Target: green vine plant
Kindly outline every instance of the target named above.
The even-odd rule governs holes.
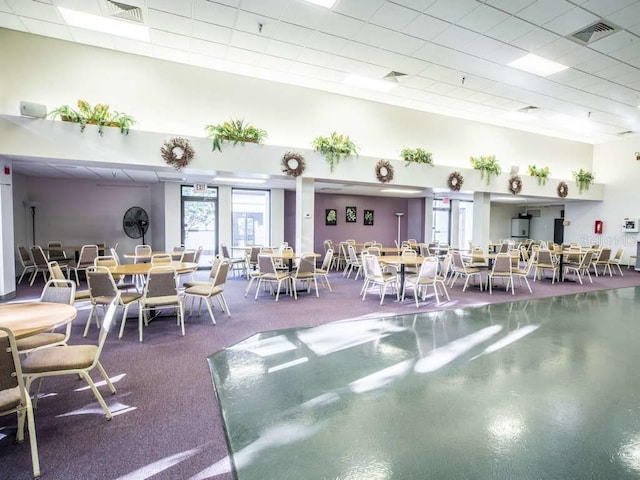
[[[537,177],[538,185],[545,185],[549,177],[550,173],[548,165],[543,168],[539,169],[534,165],[528,165],[528,175]]]
[[[481,179],[485,178],[486,173],[486,182],[488,186],[492,175],[498,176],[501,172],[501,167],[498,161],[496,159],[494,154],[490,156],[470,157],[470,161],[474,169],[479,170],[481,175]]]
[[[421,148],[412,149],[404,148],[400,153],[401,158],[406,162],[404,166],[408,166],[411,163],[418,163],[425,164],[433,166],[433,160],[432,153],[425,150]]]
[[[329,164],[330,170],[332,172],[337,164],[351,155],[358,156],[356,145],[353,143],[347,135],[337,134],[336,132],[332,132],[329,137],[325,137],[319,136],[313,140],[313,145],[314,151],[318,152],[325,156],[326,159]]]
[[[262,144],[267,137],[267,132],[250,124],[246,124],[243,120],[232,120],[216,125],[206,125],[207,136],[213,139],[212,147],[212,151],[216,150],[221,151],[222,142],[233,142],[233,145],[248,143]]]
[[[60,120],[75,123],[79,123],[83,133],[87,124],[98,125],[98,133],[102,136],[104,133],[104,126],[120,128],[121,134],[127,135],[131,126],[135,124],[136,120],[131,116],[124,113],[116,112],[110,112],[109,105],[97,103],[94,108],[87,102],[79,99],[77,103],[78,111],[67,105],[56,108],[47,114],[52,120],[60,116]]]
[[[591,184],[593,184],[595,180],[595,176],[592,172],[583,170],[581,167],[578,171],[572,171],[572,174],[578,186],[579,192],[581,194],[584,190],[588,190]]]

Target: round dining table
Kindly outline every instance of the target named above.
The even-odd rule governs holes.
[[[127,259],[131,259],[137,262],[150,262],[153,255],[170,255],[174,261],[180,260],[182,256],[183,252],[181,251],[154,251],[150,253],[152,254],[147,254],[143,255],[134,253],[126,253],[122,256]]]
[[[194,262],[186,262],[172,261],[171,263],[159,264],[153,264],[149,262],[141,263],[122,264],[108,267],[113,275],[146,275],[152,266],[161,266],[170,265],[174,267],[178,273],[185,273],[196,270],[198,268],[198,264]]]
[[[70,322],[77,316],[77,312],[76,308],[68,304],[34,301],[26,302],[6,303],[0,304],[0,326],[8,328],[12,330],[16,338],[21,338],[47,331]]]

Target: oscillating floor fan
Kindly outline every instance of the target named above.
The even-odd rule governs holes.
[[[134,239],[142,238],[142,244],[145,244],[145,235],[149,226],[149,218],[147,212],[141,207],[134,206],[128,209],[125,213],[123,219],[123,228],[126,235],[131,238]]]

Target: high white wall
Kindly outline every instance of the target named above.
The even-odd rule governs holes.
[[[0,50],[0,63],[8,66],[0,77],[0,113],[19,115],[19,101],[24,100],[45,104],[49,110],[64,104],[74,105],[78,99],[109,104],[112,109],[133,115],[139,122],[135,129],[204,137],[206,124],[216,124],[232,118],[242,118],[268,131],[268,144],[308,149],[314,137],[336,131],[348,134],[359,148],[361,154],[382,158],[397,158],[402,147],[421,146],[434,153],[435,164],[469,168],[469,156],[495,154],[507,172],[512,165],[519,165],[524,172],[528,164],[551,165],[552,177],[571,179],[570,171],[579,167],[591,169],[592,147],[588,145],[457,119],[312,90],[259,80],[92,47],[0,29],[0,45],[12,45]]]
[[[636,159],[636,152],[640,152],[640,138],[636,136],[618,141],[594,146],[594,170],[596,181],[605,183],[604,201],[592,203],[568,202],[565,209],[565,219],[571,223],[565,227],[565,240],[578,242],[584,245],[596,243],[612,246],[614,251],[620,246],[625,248],[625,260],[631,255],[635,255],[637,242],[640,237],[637,233],[624,233],[621,228],[625,217],[640,220],[640,163]],[[604,224],[603,235],[593,234],[595,220],[602,220]]]

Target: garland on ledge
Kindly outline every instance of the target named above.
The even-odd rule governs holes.
[[[389,161],[385,160],[379,160],[376,165],[375,169],[377,180],[383,183],[387,183],[394,179],[394,170],[392,166]]]
[[[455,171],[450,174],[448,178],[447,184],[451,191],[459,191],[463,185],[464,181],[463,177],[459,172]]]
[[[161,149],[161,155],[165,162],[178,170],[189,165],[195,154],[194,150],[191,146],[188,139],[181,137],[175,137],[168,141],[165,141]]]
[[[305,168],[305,162],[304,157],[300,154],[296,152],[287,152],[283,155],[282,162],[282,171],[290,176],[296,177],[300,175],[304,172]]]
[[[566,182],[564,181],[560,181],[557,188],[557,193],[559,197],[564,198],[568,195],[568,186]]]
[[[522,189],[522,181],[519,175],[512,175],[509,179],[509,190],[512,194],[516,195],[520,193]]]

